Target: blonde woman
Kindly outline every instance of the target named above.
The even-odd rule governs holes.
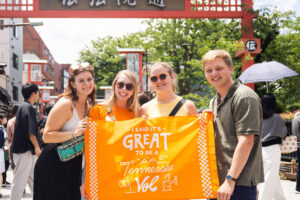
[[[97,120],[119,121],[128,120],[138,116],[139,111],[138,94],[138,84],[136,76],[131,72],[127,70],[121,70],[116,76],[113,81],[112,86],[112,90],[111,95],[107,101],[103,104],[94,106],[91,110],[89,116],[91,118]],[[80,189],[81,190],[81,194],[84,199],[88,199],[85,190],[85,183],[84,181]]]
[[[44,142],[47,144],[36,163],[34,174],[34,200],[81,200],[80,190],[82,165],[82,155],[65,162],[60,161],[57,151],[57,145],[74,138],[82,135],[87,128],[87,122],[85,118],[89,109],[95,102],[95,95],[94,74],[93,67],[86,63],[75,65],[70,68],[66,92],[60,96],[60,98],[51,111],[48,117],[45,127],[43,137]]]
[[[189,100],[183,101],[183,98],[177,95],[176,94],[176,75],[172,67],[167,63],[162,62],[158,62],[151,66],[149,72],[150,79],[151,85],[156,93],[156,97],[142,106],[141,109],[141,114],[148,118],[161,117],[169,116],[171,112],[180,101],[182,105],[176,113],[172,113],[176,116],[197,116],[197,110],[195,104]]]
[[[138,116],[139,109],[138,96],[138,92],[137,79],[134,73],[127,70],[121,70],[116,76],[113,81],[111,94],[108,100],[101,105],[97,105],[92,108],[89,115],[93,119],[101,120],[105,119],[109,111],[111,111],[115,119],[111,119],[116,121],[128,120]]]

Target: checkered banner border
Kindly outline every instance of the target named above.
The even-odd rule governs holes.
[[[207,135],[206,131],[207,125],[206,123],[207,119],[207,115],[201,115],[199,118],[199,125],[200,125],[198,137],[198,144],[197,146],[198,150],[200,171],[202,180],[203,195],[208,198],[212,198],[213,196],[212,183],[211,178],[211,174],[208,161],[208,152]]]
[[[96,158],[96,149],[97,149],[96,145],[97,127],[96,122],[93,121],[89,123],[90,134],[89,135],[89,148],[90,150],[89,155],[90,159],[89,161],[90,169],[89,173],[90,179],[90,195],[90,200],[98,200],[98,180]]]

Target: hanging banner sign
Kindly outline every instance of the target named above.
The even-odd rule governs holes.
[[[36,83],[41,83],[42,81],[41,65],[39,64],[31,64],[30,67],[30,80],[28,81]]]
[[[208,113],[204,113],[201,117],[165,117],[146,120],[141,118],[118,122],[89,120],[89,127],[85,135],[86,177],[86,191],[90,200],[142,200],[158,199],[162,200],[216,198],[219,185],[216,162],[212,114]]]
[[[42,10],[185,10],[185,0],[39,0],[39,9]]]
[[[139,82],[139,77],[140,79],[139,75],[140,71],[139,73],[139,53],[128,53],[127,56],[127,69],[135,74],[138,82]]]

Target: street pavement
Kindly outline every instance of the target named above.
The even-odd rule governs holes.
[[[281,180],[281,182],[287,198],[287,200],[300,200],[300,194],[296,194],[295,191],[295,185],[296,185],[295,181],[283,180]],[[9,199],[11,187],[2,187],[1,192],[3,195],[3,197],[1,199]],[[30,194],[30,190],[28,186],[26,188],[26,194],[23,195],[22,200],[30,200],[32,199],[32,195]],[[13,174],[11,169],[9,169],[7,173],[7,181],[11,183],[13,179]]]
[[[10,199],[11,187],[2,187],[1,190],[2,195],[3,195],[1,199]],[[26,193],[23,195],[22,200],[32,200],[33,197],[32,196],[30,193],[30,190],[28,186],[26,186]],[[10,167],[7,172],[7,181],[10,183],[12,183],[13,179],[13,173]]]

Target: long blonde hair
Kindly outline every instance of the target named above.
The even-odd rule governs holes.
[[[155,63],[154,64],[150,66],[149,70],[149,74],[151,74],[151,70],[156,67],[162,67],[166,69],[167,69],[168,72],[171,77],[173,73],[174,78],[172,80],[171,84],[173,92],[176,93],[177,91],[177,76],[175,72],[174,71],[174,70],[168,63],[164,62],[157,62]],[[149,75],[149,82],[151,82],[150,79],[151,78]]]
[[[134,86],[133,93],[131,97],[127,100],[127,106],[130,111],[134,113],[134,116],[138,116],[139,109],[138,96],[138,84],[137,79],[135,74],[128,70],[122,70],[121,72],[120,70],[114,79],[112,85],[112,90],[111,94],[109,98],[106,102],[105,104],[106,104],[112,107],[116,104],[117,100],[117,97],[115,93],[115,89],[118,79],[121,75],[125,75],[132,83]]]

